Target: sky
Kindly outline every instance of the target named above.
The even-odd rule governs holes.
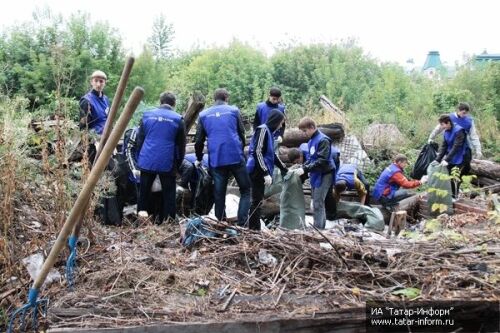
[[[156,1],[150,0],[133,1],[59,0],[14,0],[0,10],[0,30],[17,23],[30,20],[35,9],[47,6],[55,13],[59,13],[66,17],[78,11],[89,12],[92,22],[106,21],[120,32],[125,48],[137,56],[151,33],[154,19],[161,13],[173,24],[175,32],[173,47],[180,50],[188,50],[196,46],[205,47],[227,45],[235,38],[260,49],[270,56],[279,44],[294,42],[306,44],[319,42],[336,43],[353,38],[368,55],[382,62],[396,62],[404,66],[408,59],[413,59],[416,66],[422,66],[429,51],[435,50],[439,51],[443,62],[451,66],[457,62],[463,63],[464,56],[482,53],[485,49],[489,53],[500,53],[500,27],[498,20],[500,0],[453,1],[441,0],[309,0],[305,1],[283,0],[197,0]]]

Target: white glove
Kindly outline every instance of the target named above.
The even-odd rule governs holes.
[[[429,176],[425,175],[421,178],[421,181],[420,179],[421,184],[424,184],[428,182],[428,177]]]
[[[298,168],[292,171],[296,174],[296,175],[301,176],[304,174],[304,169],[302,168]]]
[[[282,143],[283,141],[283,140],[282,136],[279,136],[274,140],[278,143]]]
[[[477,152],[476,151],[475,158],[476,159],[483,159],[483,155],[481,151]]]
[[[194,163],[194,165],[197,169],[198,168],[201,166],[201,161],[196,160]]]
[[[140,178],[141,173],[140,170],[134,169],[132,172],[134,176],[136,179]]]
[[[442,160],[442,163],[441,161],[440,165],[445,167],[448,166],[448,162],[446,160]]]
[[[270,175],[266,175],[264,178],[264,185],[266,186],[270,186],[272,183],[272,177]]]
[[[427,143],[430,144],[434,142],[434,140],[432,139],[428,139]]]

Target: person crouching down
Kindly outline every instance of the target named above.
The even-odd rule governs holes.
[[[314,226],[320,229],[324,229],[326,223],[325,200],[328,192],[332,187],[335,171],[335,166],[332,155],[331,140],[326,135],[316,128],[316,123],[310,117],[303,117],[299,123],[299,129],[309,138],[308,145],[309,154],[306,162],[301,169],[297,169],[295,172],[300,175],[305,172],[309,173],[312,192],[312,197],[314,212]]]
[[[358,195],[360,199],[360,204],[363,205],[366,203],[369,203],[368,195],[369,191],[369,184],[365,178],[363,174],[355,165],[351,164],[344,164],[338,169],[337,173],[334,187],[335,191],[335,198],[337,202],[340,200],[340,196],[344,191],[349,190],[356,190]]]
[[[255,230],[260,230],[261,205],[264,197],[264,192],[265,186],[271,186],[273,172],[275,164],[281,170],[282,174],[286,174],[288,170],[284,164],[275,153],[274,148],[274,138],[273,133],[280,129],[284,121],[284,114],[280,110],[272,109],[268,116],[265,124],[259,125],[256,129],[251,141],[249,151],[249,157],[247,163],[247,169],[250,176],[252,187],[252,200],[249,219],[249,228]]]

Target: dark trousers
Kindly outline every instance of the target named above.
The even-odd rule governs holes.
[[[328,220],[332,220],[336,219],[337,209],[337,203],[334,197],[333,192],[333,183],[332,185],[328,190],[325,200],[325,207],[326,219]]]
[[[456,167],[460,170],[460,179],[458,180],[451,179],[452,198],[457,198],[459,193],[459,189],[461,184],[461,177],[464,175],[468,175],[470,172],[471,167],[470,165],[472,158],[472,154],[470,148],[467,148],[464,155],[463,160],[461,164],[448,164],[447,168],[450,175],[451,175],[452,170],[455,166]]]
[[[250,174],[250,178],[252,187],[252,198],[249,215],[249,229],[256,230],[260,230],[261,228],[260,222],[261,214],[261,209],[262,201],[264,197],[265,187],[264,182],[264,178],[265,174],[260,170],[256,170]]]
[[[231,174],[235,177],[237,183],[240,191],[240,198],[238,210],[238,224],[242,226],[246,224],[247,222],[250,205],[251,182],[246,168],[246,164],[243,160],[241,163],[237,164],[213,168],[209,169],[214,181],[214,191],[215,213],[217,219],[222,220],[225,216],[225,200],[228,181]]]
[[[185,189],[187,189],[192,178],[193,178],[193,174],[195,173],[195,169],[194,165],[190,162],[184,159],[178,169],[178,173],[180,174],[179,185]]]
[[[141,175],[139,196],[138,207],[138,211],[148,210],[152,195],[151,190],[152,185],[157,174],[159,176],[162,188],[162,208],[159,215],[159,223],[161,223],[168,217],[175,219],[176,213],[176,178],[174,173],[156,173],[141,170]]]

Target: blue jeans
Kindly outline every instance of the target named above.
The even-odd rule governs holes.
[[[379,199],[379,201],[384,207],[388,207],[391,208],[397,205],[400,201],[413,195],[413,193],[405,189],[398,189],[395,193],[393,197],[394,198],[389,199],[383,196]]]
[[[243,160],[242,163],[213,168],[209,168],[214,181],[214,191],[215,213],[217,219],[222,220],[225,216],[225,200],[228,181],[231,173],[234,176],[240,191],[240,198],[238,210],[238,224],[243,226],[247,223],[250,204],[251,182],[246,168],[246,164]]]

